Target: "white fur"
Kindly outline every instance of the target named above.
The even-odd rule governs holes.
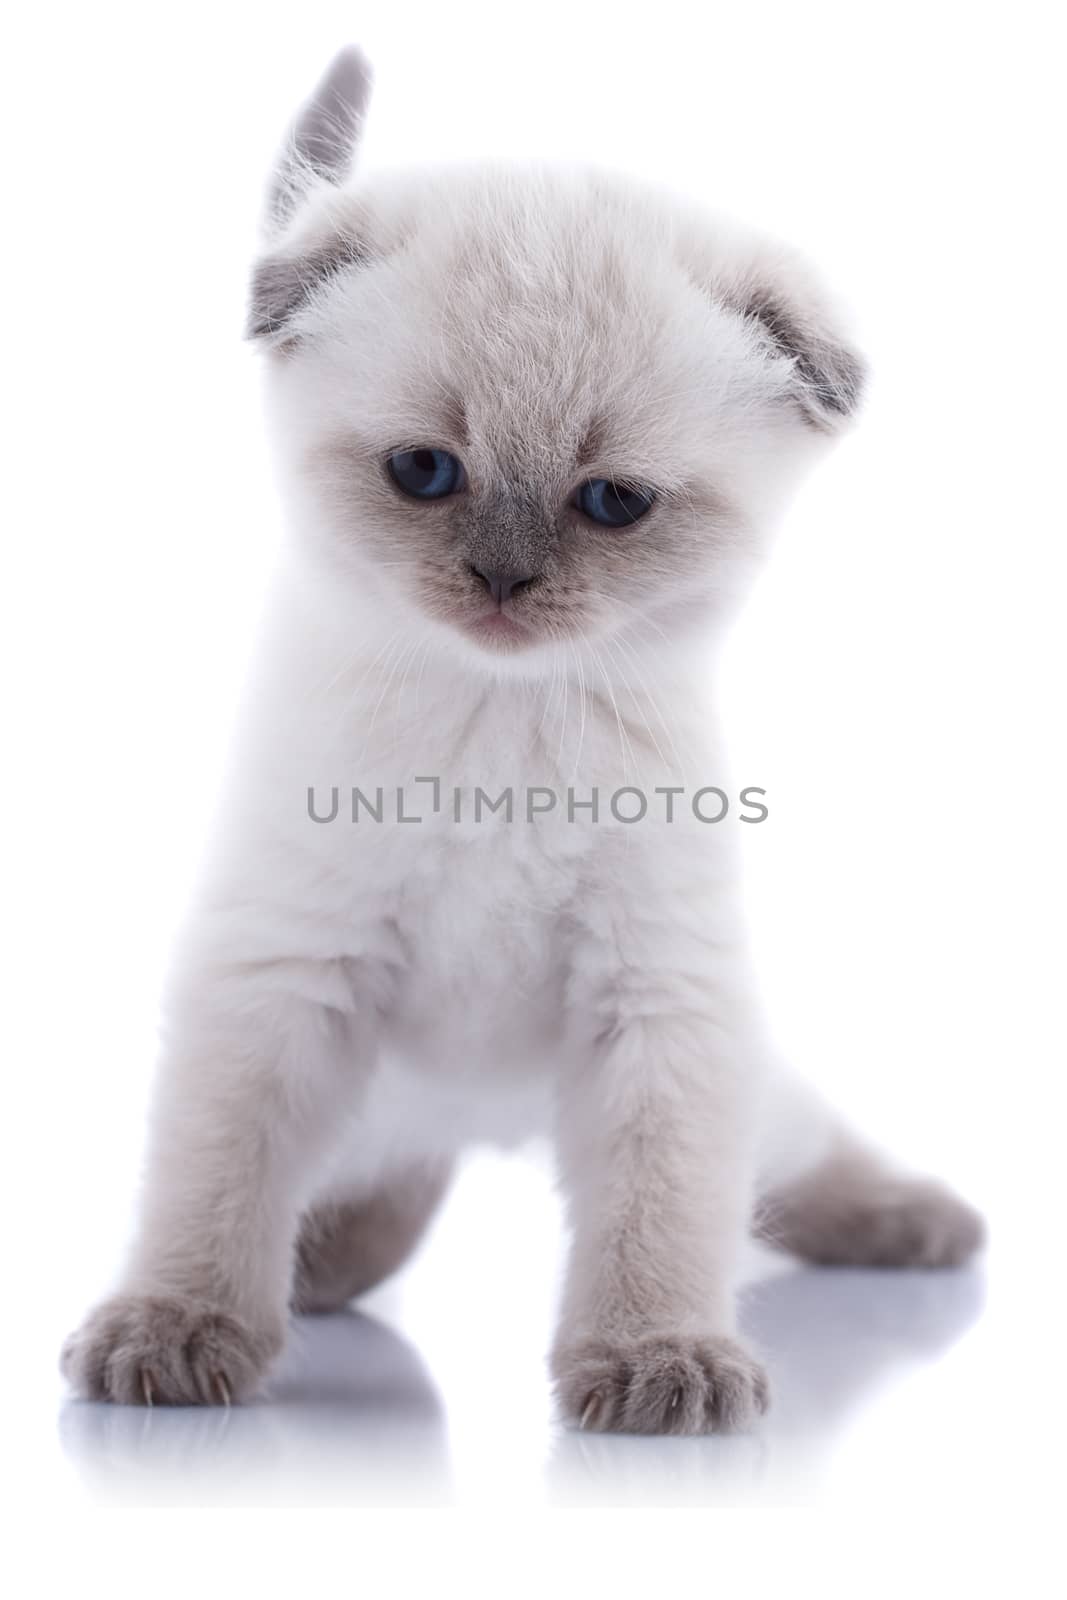
[[[793,258],[617,174],[476,168],[347,182],[318,180],[270,239],[275,261],[299,263],[342,233],[369,244],[369,260],[311,284],[267,355],[269,412],[289,526],[209,859],[175,958],[139,1239],[122,1288],[127,1300],[214,1307],[275,1349],[287,1311],[299,1218],[324,1200],[359,1200],[482,1139],[512,1143],[540,1130],[555,1137],[575,1240],[555,1361],[567,1407],[596,1418],[599,1376],[582,1377],[588,1351],[646,1352],[651,1388],[688,1350],[733,1398],[717,1418],[743,1422],[759,1402],[760,1385],[733,1344],[735,1264],[759,1188],[816,1165],[829,1148],[831,1122],[799,1089],[777,1094],[750,990],[736,900],[736,821],[701,824],[683,800],[674,820],[623,825],[604,812],[620,784],[730,787],[709,696],[715,645],[797,480],[827,441],[796,399],[801,365],[737,309],[750,287],[769,284],[827,344],[838,338],[822,298]],[[440,436],[440,394],[457,389],[468,409],[472,477],[562,487],[579,478],[567,453],[579,424],[595,411],[611,415],[613,463],[676,494],[682,555],[634,572],[631,602],[590,592],[584,629],[511,654],[490,651],[420,604],[406,539],[386,561],[356,475],[350,504],[325,488],[316,448],[349,435],[370,453]],[[471,791],[600,789],[602,817],[469,820]],[[348,786],[403,794],[412,823],[345,819]],[[684,508],[705,487],[731,508],[725,523],[705,530]],[[342,815],[328,826],[309,820],[306,793],[340,786]],[[436,815],[422,775],[441,778],[446,803]],[[150,1388],[168,1357],[145,1347]],[[467,796],[467,822],[449,814],[454,789]],[[685,1411],[685,1426],[708,1426],[709,1412]]]

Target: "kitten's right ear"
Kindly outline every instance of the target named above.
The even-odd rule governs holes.
[[[349,46],[336,56],[291,127],[269,185],[265,226],[268,238],[281,236],[308,196],[325,185],[340,186],[351,170],[372,89],[373,73],[369,63],[360,49]],[[277,340],[285,335],[289,320],[328,276],[364,257],[359,241],[349,233],[337,233],[311,247],[279,247],[259,260],[254,270],[247,327],[247,337]]]

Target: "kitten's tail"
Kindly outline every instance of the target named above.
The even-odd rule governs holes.
[[[351,169],[373,87],[373,69],[360,47],[348,45],[336,55],[314,91],[301,108],[290,129],[271,178],[267,198],[265,228],[269,237],[274,237],[284,228],[310,190],[325,182],[336,186],[344,181]]]

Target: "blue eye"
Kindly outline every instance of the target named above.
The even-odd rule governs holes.
[[[575,503],[580,510],[593,521],[603,526],[617,528],[629,526],[647,513],[655,499],[654,491],[647,488],[619,483],[606,479],[586,481],[578,491]]]
[[[441,499],[457,491],[465,482],[462,464],[456,457],[445,451],[430,447],[395,452],[388,459],[387,466],[394,483],[405,494],[418,499]]]

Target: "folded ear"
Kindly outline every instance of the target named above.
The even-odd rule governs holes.
[[[792,359],[795,397],[808,421],[829,432],[844,423],[858,408],[866,376],[865,362],[835,331],[832,318],[822,308],[791,297],[788,292],[772,285],[754,284],[737,308],[746,318],[752,320],[780,352]]]
[[[246,336],[275,344],[288,343],[296,337],[292,324],[296,315],[330,279],[338,273],[367,259],[369,253],[353,234],[338,230],[328,240],[313,247],[269,254],[258,261],[253,270]]]
[[[351,170],[371,93],[372,71],[363,53],[357,47],[342,49],[296,117],[286,139],[268,189],[266,227],[268,238],[278,238],[309,196],[324,185],[340,186]],[[351,232],[332,231],[325,239],[286,245],[283,238],[276,248],[260,259],[254,270],[246,331],[249,338],[284,339],[293,316],[331,275],[364,258],[365,251]]]
[[[824,431],[833,431],[845,424],[859,406],[866,378],[866,364],[841,328],[841,315],[809,271],[805,262],[782,247],[756,246],[746,260],[742,250],[705,280],[715,299],[740,315],[774,354],[788,358],[792,365],[788,392],[806,421]]]

